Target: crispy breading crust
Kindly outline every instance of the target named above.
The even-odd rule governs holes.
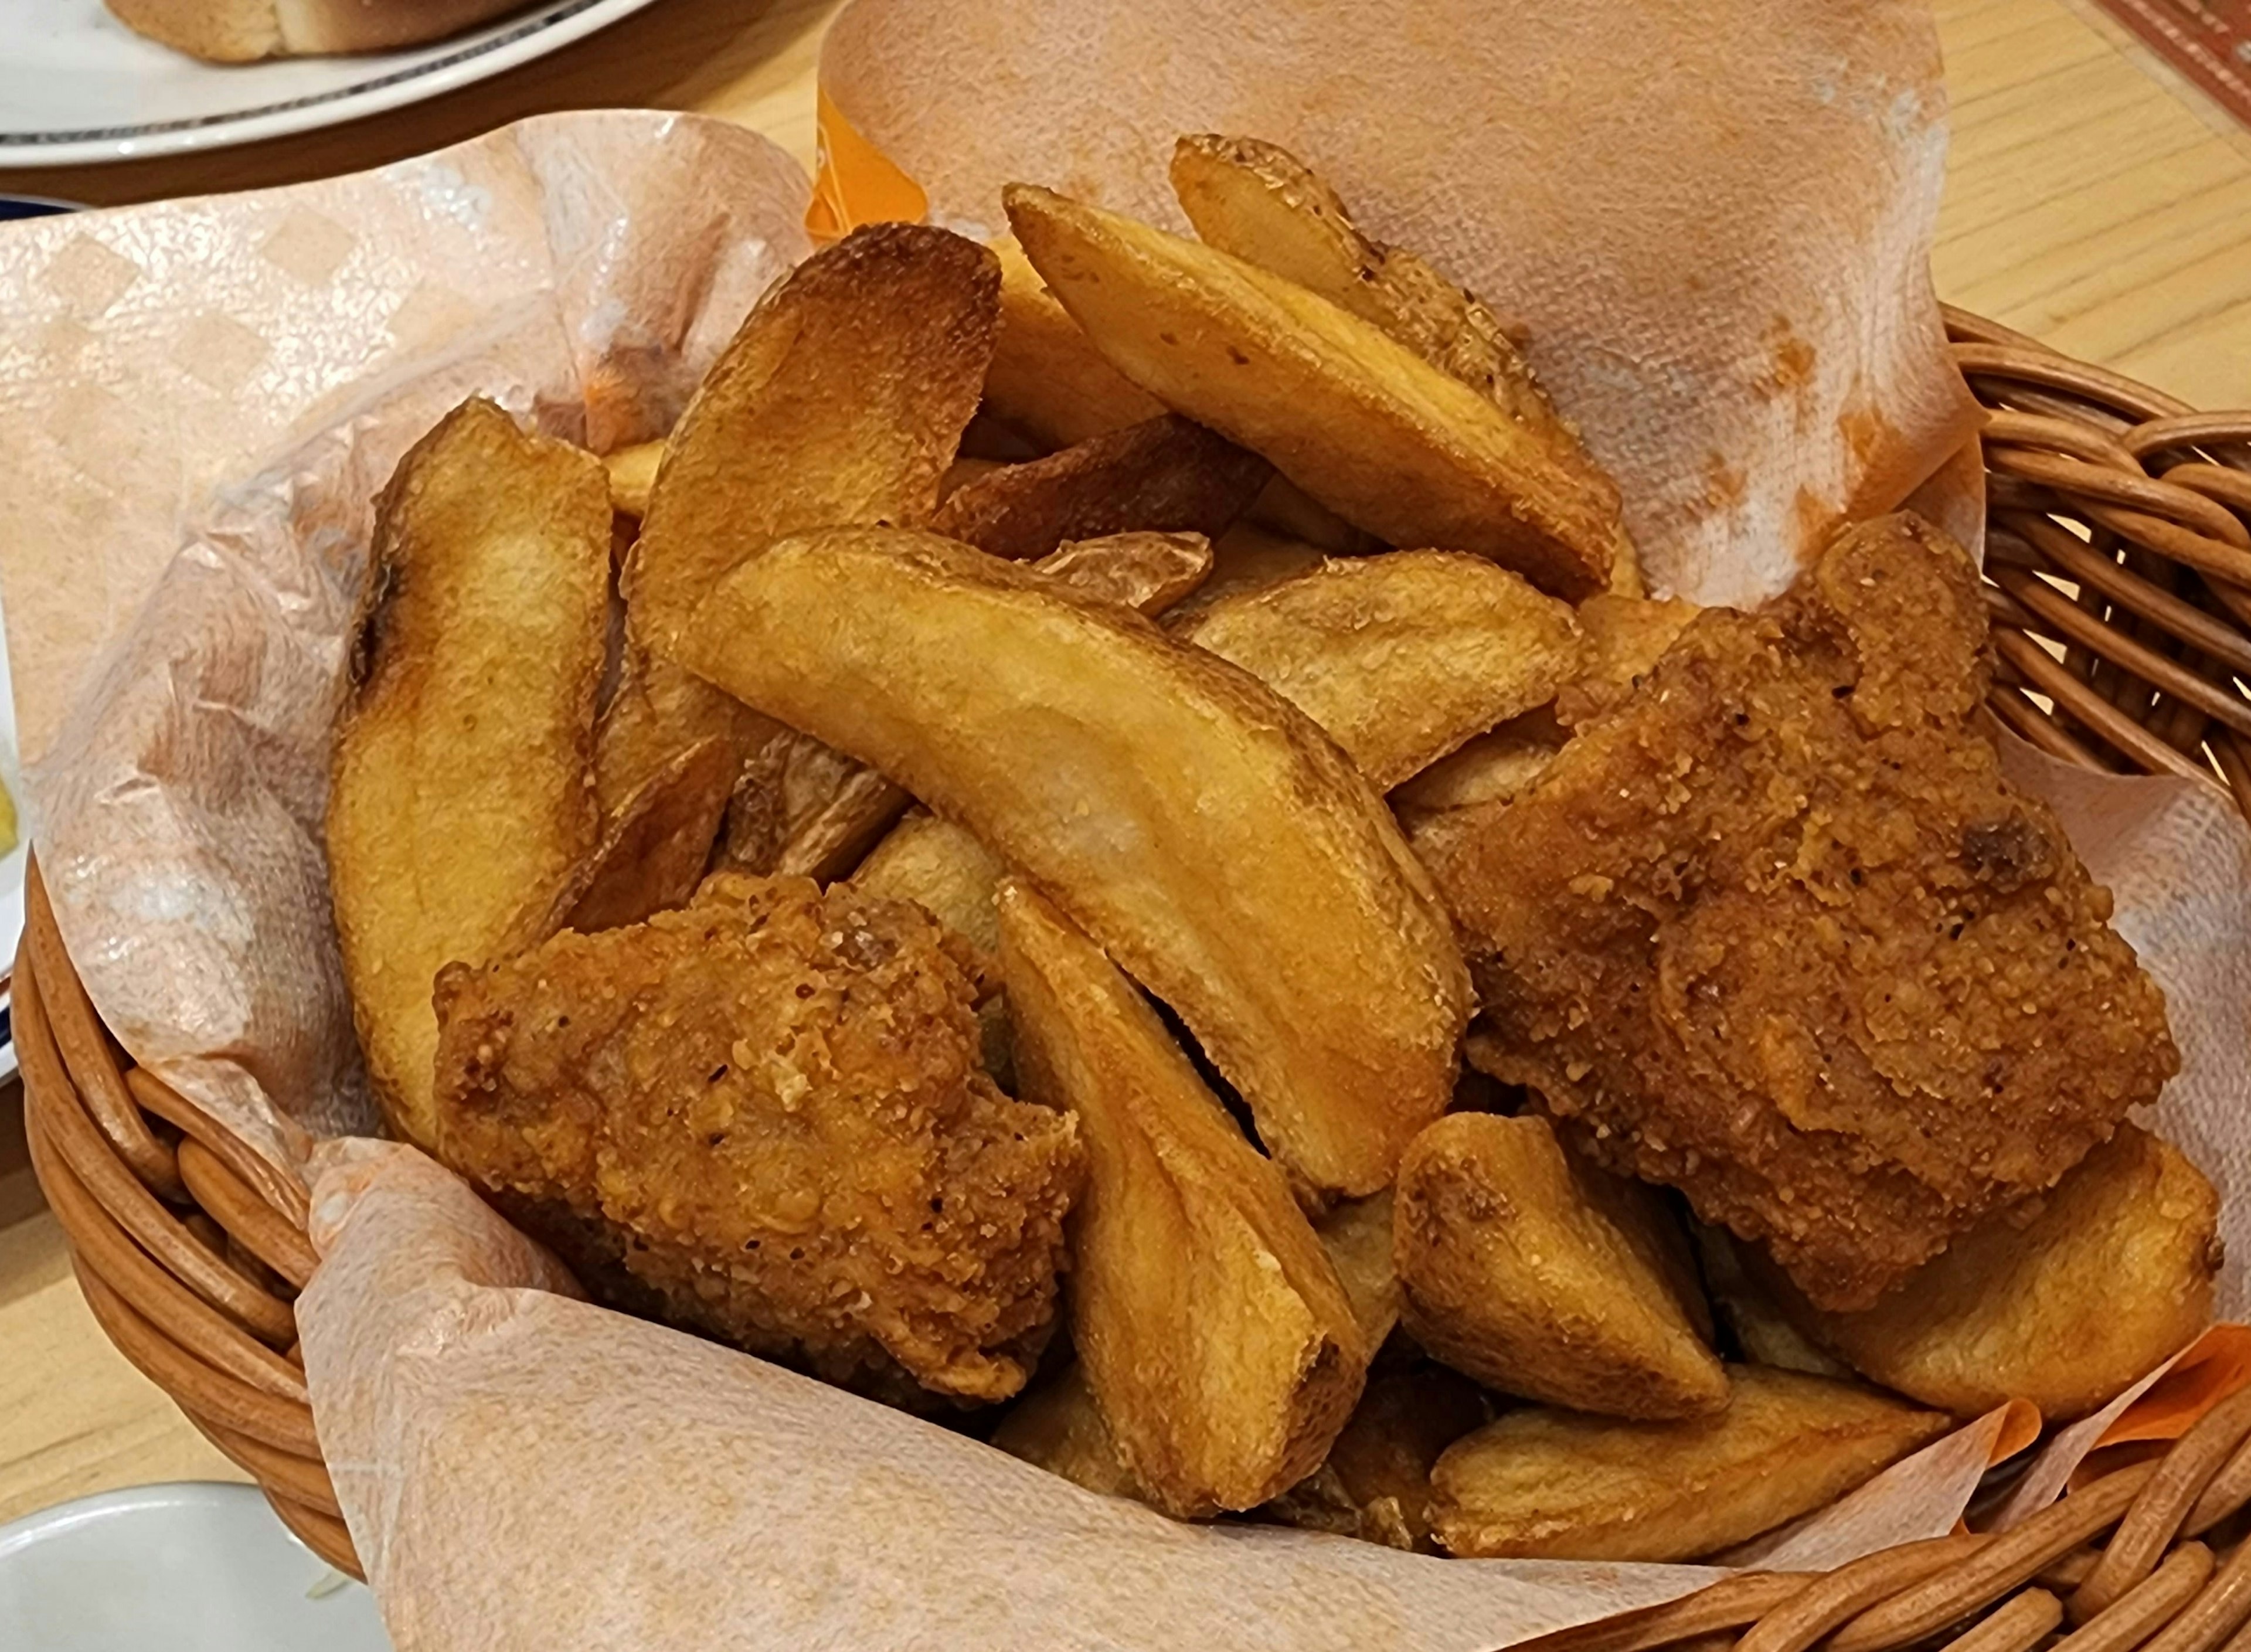
[[[2160,993],[2109,924],[2110,896],[2090,881],[2049,809],[2005,783],[1991,745],[1970,725],[1986,686],[1985,621],[1968,557],[1932,529],[1901,516],[1844,535],[1786,600],[1754,616],[1715,609],[1698,618],[1623,705],[1584,725],[1533,790],[1426,846],[1468,942],[1486,1015],[1471,1058],[1499,1078],[1531,1086],[1592,1154],[1615,1169],[1682,1188],[1701,1217],[1766,1245],[1809,1297],[1825,1308],[1863,1308],[1984,1215],[2052,1185],[2178,1069]]]
[[[964,949],[919,908],[799,880],[718,875],[688,907],[598,935],[562,934],[536,951],[481,970],[451,969],[440,980],[441,1153],[582,1265],[611,1257],[659,1300],[664,1317],[764,1355],[792,1358],[828,1379],[905,1399],[901,1372],[934,1392],[962,1400],[999,1400],[1020,1389],[1055,1317],[1064,1217],[1081,1182],[1081,1151],[1072,1119],[1002,1094],[977,1066],[979,1037]],[[591,1287],[615,1286],[597,1265]]]

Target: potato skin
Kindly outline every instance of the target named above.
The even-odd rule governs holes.
[[[2030,1222],[2015,1226],[2016,1211],[1986,1218],[1872,1308],[1844,1314],[1816,1310],[1770,1261],[1742,1246],[1749,1267],[1804,1335],[1873,1381],[1959,1415],[1976,1415],[2011,1399],[2030,1399],[2052,1424],[2088,1414],[2185,1344],[2209,1325],[2220,1257],[2217,1192],[2193,1163],[2172,1145],[2128,1123],[2061,1180]]]
[[[1458,1112],[1427,1128],[1407,1150],[1396,1184],[1394,1250],[1408,1330],[1437,1358],[1500,1391],[1579,1410],[1651,1420],[1707,1414],[1726,1407],[1729,1388],[1721,1364],[1703,1341],[1710,1325],[1680,1234],[1652,1190],[1572,1160],[1544,1118]]]
[[[1757,1367],[1732,1366],[1728,1372],[1731,1395],[1727,1409],[1709,1416],[1671,1422],[1632,1422],[1541,1407],[1512,1411],[1445,1450],[1432,1471],[1432,1527],[1442,1547],[1456,1556],[1668,1562],[1707,1556],[1826,1504],[1953,1426],[1952,1419],[1854,1385]]]

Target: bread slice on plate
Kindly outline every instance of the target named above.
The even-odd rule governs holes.
[[[213,62],[246,62],[271,57],[377,52],[435,40],[522,6],[526,0],[106,0],[111,11],[134,31],[181,52]]]

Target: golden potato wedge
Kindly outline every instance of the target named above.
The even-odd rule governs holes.
[[[1637,1419],[1672,1419],[1712,1413],[1728,1405],[1727,1376],[1706,1343],[1711,1329],[1684,1238],[1652,1190],[1571,1160],[1544,1118],[1458,1112],[1428,1128],[1407,1150],[1396,1187],[1395,1258],[1408,1332],[1435,1357],[1500,1391],[1579,1410]]]
[[[613,510],[617,514],[638,519],[647,513],[648,503],[667,444],[661,439],[616,450],[604,458]]]
[[[1384,547],[1380,540],[1354,526],[1277,472],[1244,513],[1243,524],[1278,538],[1299,541],[1331,555],[1369,554]]]
[[[1117,603],[1152,616],[1164,613],[1198,589],[1208,577],[1215,561],[1209,539],[1200,533],[1130,531],[1068,542],[1031,565],[1036,570],[1095,597]]]
[[[1682,600],[1649,600],[1604,593],[1579,605],[1578,618],[1590,646],[1580,676],[1559,693],[1555,705],[1558,723],[1570,728],[1624,701],[1643,677],[1646,676],[1700,610]]]
[[[1391,801],[1399,811],[1432,813],[1507,801],[1530,788],[1563,746],[1566,734],[1544,710],[1524,715],[1472,739],[1394,789]]]
[[[610,504],[601,462],[569,444],[525,434],[494,404],[478,399],[456,408],[405,456],[377,505],[371,577],[347,697],[336,726],[326,836],[343,961],[372,1087],[393,1132],[426,1149],[435,1144],[433,977],[449,961],[483,962],[538,939],[559,894],[597,843],[592,774],[593,722],[608,621]]]
[[[1052,295],[1011,236],[990,243],[1001,272],[999,329],[984,385],[984,406],[992,415],[1044,449],[1061,448],[1160,415],[1165,407],[1111,366]]]
[[[1117,1444],[1089,1386],[1083,1364],[1076,1362],[1015,1403],[989,1438],[993,1447],[1096,1493],[1146,1501],[1144,1491],[1119,1454]]]
[[[1387,1188],[1363,1198],[1341,1200],[1314,1221],[1314,1229],[1341,1282],[1371,1350],[1381,1348],[1399,1320],[1400,1292],[1393,1260],[1394,1194]]]
[[[1134,530],[1217,534],[1241,515],[1272,472],[1266,462],[1187,420],[1167,413],[1027,462],[1001,467],[968,482],[947,496],[931,521],[932,531],[1010,560],[1027,561],[1047,556],[1066,542]]]
[[[746,760],[771,727],[745,723],[702,683],[670,677],[652,641],[669,637],[719,575],[779,535],[833,523],[925,523],[976,405],[997,322],[999,275],[994,258],[973,242],[929,226],[888,223],[862,228],[800,265],[762,297],[710,371],[671,434],[620,582],[628,616],[625,679],[606,719],[600,768],[606,803],[622,802],[687,746],[716,736],[731,739]]]
[[[1744,1246],[1746,1265],[1796,1325],[1823,1348],[1884,1386],[1962,1415],[1976,1415],[2012,1398],[2030,1399],[2050,1422],[2067,1421],[2093,1411],[2181,1348],[2209,1325],[2219,1260],[2218,1197],[2211,1183],[2176,1147],[2128,1123],[2061,1179],[2029,1224],[2016,1211],[1986,1218],[1872,1308],[1846,1314],[1816,1310],[1764,1257]]]
[[[989,954],[998,947],[992,898],[1005,868],[969,831],[919,809],[905,816],[867,856],[853,876],[853,883],[872,893],[915,901]],[[1126,533],[1069,544],[1031,566],[1085,593],[1150,614],[1160,613],[1200,582],[1212,562],[1208,542],[1196,534]]]
[[[1792,1324],[1771,1294],[1749,1277],[1742,1258],[1742,1246],[1725,1229],[1692,1221],[1689,1225],[1716,1319],[1731,1335],[1742,1357],[1749,1364],[1846,1380],[1854,1376],[1850,1367],[1825,1354]]]
[[[1223,253],[1040,189],[1012,184],[1003,196],[1025,253],[1112,364],[1168,406],[1271,460],[1298,487],[1357,526],[1393,545],[1436,545],[1473,552],[1514,568],[1547,592],[1575,601],[1608,587],[1614,553],[1615,512],[1602,490],[1557,464],[1547,444],[1494,405],[1362,320],[1305,288]]]
[[[874,848],[852,877],[853,885],[874,896],[913,901],[986,952],[997,953],[999,940],[994,897],[1007,868],[966,829],[921,809],[912,810]]]
[[[1305,163],[1278,146],[1253,138],[1190,134],[1177,140],[1170,169],[1174,192],[1200,239],[1212,246],[1305,288],[1370,323],[1437,368],[1496,402],[1542,434],[1571,435],[1500,322],[1486,306],[1411,253],[1379,243],[1361,232],[1334,191]]]
[[[997,897],[1003,969],[1015,1033],[1018,1075],[1026,1098],[1075,1114],[1087,1149],[1088,1185],[1072,1215],[1071,1331],[1088,1382],[1125,1465],[1154,1504],[1181,1518],[1253,1507],[1295,1483],[1319,1464],[1360,1395],[1370,1352],[1343,1288],[1278,1168],[1248,1142],[1146,1002],[1098,947],[1026,883],[1008,879]]]
[[[1436,1553],[1428,1520],[1430,1469],[1444,1450],[1487,1421],[1493,1408],[1474,1384],[1442,1366],[1427,1363],[1373,1377],[1319,1470],[1259,1511],[1283,1524],[1354,1537],[1404,1551]]]
[[[688,747],[622,806],[604,827],[601,839],[571,885],[558,924],[587,934],[643,921],[655,913],[686,904],[703,878],[737,779],[737,762],[728,743],[713,738]]]
[[[1173,642],[1142,618],[1018,566],[924,533],[849,528],[785,540],[727,576],[681,636],[682,663],[740,698],[873,765],[1038,881],[1138,979],[1177,1011],[1253,1110],[1263,1141],[1309,1188],[1357,1196],[1384,1186],[1407,1140],[1445,1108],[1469,989],[1450,923],[1379,797],[1304,716],[1224,661]]]
[[[1509,1411],[1445,1450],[1432,1470],[1431,1526],[1441,1546],[1457,1556],[1672,1562],[1712,1554],[1828,1503],[1953,1426],[1952,1419],[1853,1385],[1752,1366],[1730,1366],[1728,1406],[1714,1415],[1670,1422],[1627,1421],[1543,1407]]]
[[[1178,139],[1170,171],[1175,193],[1200,238],[1209,245],[1306,288],[1368,322],[1441,371],[1493,401],[1546,446],[1554,462],[1604,503],[1614,548],[1611,590],[1642,594],[1638,558],[1624,526],[1616,483],[1588,453],[1578,433],[1556,410],[1513,338],[1486,306],[1410,252],[1386,246],[1362,233],[1333,189],[1295,156],[1276,145],[1250,138],[1193,134]]]
[[[1329,561],[1311,572],[1258,590],[1221,599],[1177,623],[1174,634],[1242,667],[1304,711],[1340,744],[1372,783],[1385,790],[1409,778],[1472,737],[1549,700],[1579,671],[1585,647],[1570,608],[1489,561],[1459,553],[1422,551]]]

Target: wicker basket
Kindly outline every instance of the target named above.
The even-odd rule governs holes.
[[[2189,774],[2227,786],[2251,815],[2251,704],[2234,681],[2251,663],[2251,414],[2208,414],[1984,321],[1949,312],[1960,364],[1991,416],[1984,440],[1991,494],[1987,587],[1999,669],[1991,704],[2001,720],[2050,754],[2094,768]],[[320,1453],[294,1334],[292,1299],[313,1270],[305,1193],[158,1079],[131,1065],[100,1024],[63,945],[35,863],[28,875],[26,932],[15,973],[16,1024],[36,1171],[67,1236],[87,1305],[128,1359],[165,1390],[221,1451],[258,1479],[282,1520],[322,1557],[357,1575],[358,1565]],[[1943,1538],[1886,1551],[1822,1577],[1744,1575],[1688,1600],[1570,1636],[1576,1652],[1624,1652],[1723,1633],[1747,1652],[1798,1652],[1834,1631],[1833,1652],[1878,1652],[1980,1619],[1948,1652],[2023,1652],[2071,1618],[2106,1608],[2073,1642],[2076,1652],[2125,1652],[2168,1623],[2159,1652],[2208,1652],[2251,1619],[2251,1542],[2220,1563],[2197,1537],[2251,1501],[2251,1392],[2218,1406],[2162,1459],[2113,1472],[2004,1536]]]

